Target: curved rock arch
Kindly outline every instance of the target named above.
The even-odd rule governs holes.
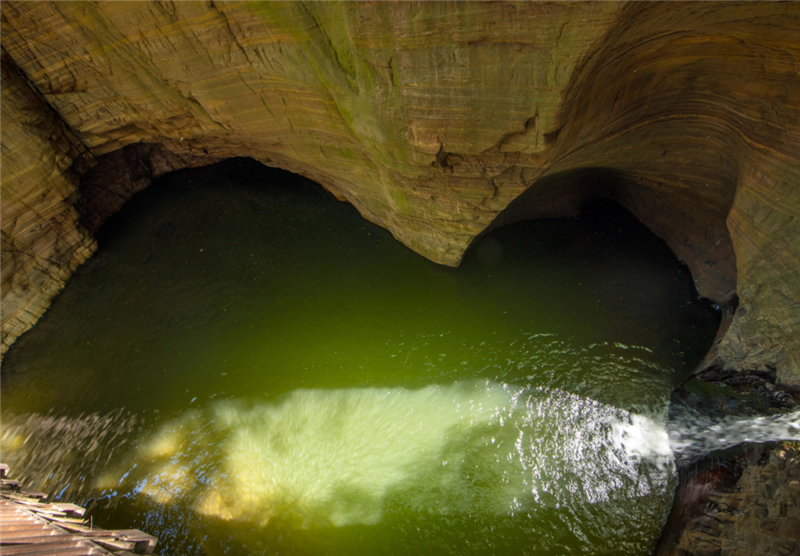
[[[800,42],[787,36],[800,21],[795,7],[782,14],[749,11],[746,7],[727,5],[675,6],[663,4],[631,4],[570,84],[560,112],[547,170],[501,213],[498,219],[575,214],[583,199],[599,194],[619,201],[668,243],[674,252],[689,265],[700,294],[724,305],[738,293],[740,305],[731,326],[705,363],[731,368],[778,369],[778,379],[791,384],[800,381],[800,352],[796,341],[800,298],[798,258],[800,246],[796,184],[800,183],[800,87],[794,55]],[[615,185],[582,183],[579,171],[600,166],[618,175]],[[549,190],[549,178],[571,170],[573,176],[557,194]]]

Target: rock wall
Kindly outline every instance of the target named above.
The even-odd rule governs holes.
[[[84,162],[92,157],[71,135],[58,118],[29,86],[3,50],[0,66],[2,73],[2,98],[0,102],[0,132],[2,136],[2,161],[0,168],[2,179],[2,203],[0,207],[1,258],[2,286],[2,353],[41,316],[71,273],[94,252],[96,245],[90,234],[78,224],[78,214],[73,206],[77,196],[78,176],[69,169],[77,159]]]
[[[148,174],[240,155],[301,173],[351,203],[367,218],[389,229],[400,242],[442,264],[457,265],[467,248],[488,227],[521,217],[572,215],[588,196],[611,196],[624,204],[688,262],[700,293],[724,305],[737,293],[740,306],[716,348],[715,365],[728,368],[777,368],[779,381],[800,383],[800,5],[792,3],[2,2],[2,47],[89,152],[109,165],[95,167],[80,204],[87,226],[148,183]],[[6,330],[6,290],[16,272],[3,275],[3,329]],[[96,168],[138,168],[137,178]],[[602,184],[603,172],[620,178]]]
[[[681,472],[681,479],[669,524],[655,552],[656,556],[714,556],[718,555],[745,556],[768,554],[794,555],[800,551],[800,531],[797,526],[800,516],[800,446],[796,441],[747,446],[738,455],[725,458],[708,458]]]

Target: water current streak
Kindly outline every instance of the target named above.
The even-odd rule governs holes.
[[[714,419],[696,414],[687,410],[671,419],[668,426],[670,441],[676,462],[691,463],[714,451],[727,449],[746,442],[757,443],[784,440],[800,440],[800,410],[772,416],[754,417],[736,417],[732,416]]]

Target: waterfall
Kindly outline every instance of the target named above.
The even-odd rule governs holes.
[[[800,410],[772,416],[748,417],[727,416],[722,418],[714,418],[703,416],[689,410],[685,410],[672,417],[667,427],[671,446],[676,460],[680,463],[690,463],[714,451],[727,449],[743,443],[752,442],[756,443],[783,440],[800,441]]]

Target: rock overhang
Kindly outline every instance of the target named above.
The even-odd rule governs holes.
[[[243,155],[305,175],[354,205],[368,219],[389,229],[398,240],[436,262],[455,266],[478,234],[509,219],[574,214],[582,201],[600,194],[616,199],[666,241],[691,269],[699,293],[723,305],[738,295],[738,309],[714,352],[714,363],[725,368],[777,368],[779,382],[800,383],[800,231],[798,227],[800,167],[800,7],[790,3],[259,3],[253,2],[89,3],[4,2],[2,6],[3,86],[3,349],[41,314],[71,271],[92,252],[92,229],[153,178],[168,171]],[[618,177],[612,188],[581,180],[581,172],[599,168]]]

